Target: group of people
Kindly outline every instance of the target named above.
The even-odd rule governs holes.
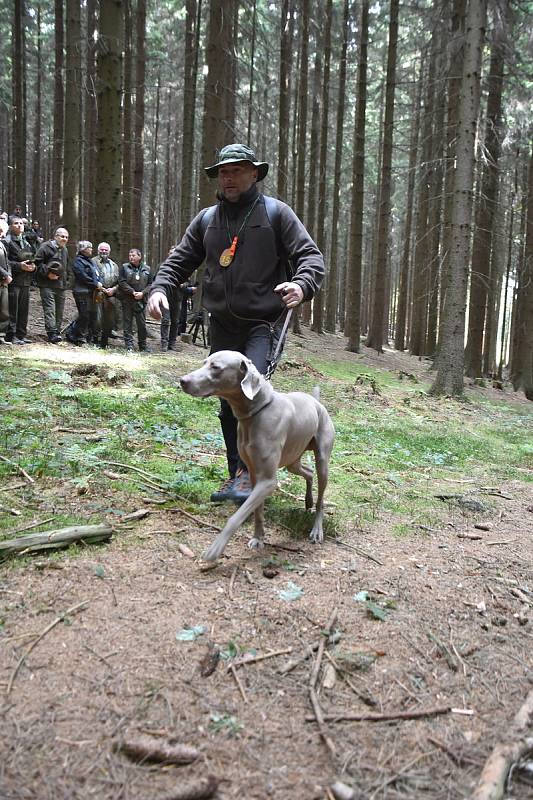
[[[153,279],[139,249],[130,249],[128,262],[119,268],[110,258],[109,244],[100,243],[97,258],[92,257],[92,244],[87,241],[79,242],[73,268],[75,282],[73,289],[79,318],[67,328],[66,337],[71,343],[96,342],[105,348],[115,325],[116,299],[121,299],[125,345],[133,348],[132,321],[136,319],[139,349],[146,349],[145,308],[154,319],[161,320],[162,348],[174,349],[178,331],[179,301],[191,275],[205,262],[202,303],[209,316],[210,351],[235,350],[249,358],[262,375],[271,374],[281,351],[288,311],[313,298],[323,282],[325,269],[323,256],[300,220],[287,204],[261,193],[257,185],[267,176],[269,163],[259,161],[250,146],[237,143],[221,148],[217,162],[205,168],[207,175],[218,181],[217,204],[203,210],[191,221],[180,243],[173,247]],[[67,230],[58,227],[50,241],[42,243],[33,257],[24,237],[24,223],[19,215],[10,220],[10,230],[0,246],[0,281],[9,291],[9,323],[6,340],[23,344],[26,338],[29,287],[34,275],[41,294],[48,338],[53,344],[60,341],[65,286]],[[222,400],[219,417],[226,447],[229,477],[211,497],[212,501],[244,502],[252,490],[246,464],[240,459],[237,442],[237,422],[228,403]]]
[[[24,345],[30,343],[27,335],[31,285],[38,287],[43,310],[46,335],[50,344],[58,344],[64,339],[74,345],[94,344],[106,349],[110,338],[118,338],[117,330],[122,327],[125,347],[129,352],[134,350],[134,322],[136,327],[139,352],[147,349],[147,331],[145,311],[153,275],[140,250],[133,247],[129,252],[128,261],[120,266],[111,257],[111,248],[107,242],[101,242],[94,257],[92,243],[86,240],[78,241],[76,255],[69,270],[67,246],[70,233],[63,227],[57,227],[51,239],[44,241],[38,222],[29,223],[21,216],[19,205],[11,215],[0,214],[0,333],[4,328],[4,338],[0,337],[0,344]],[[178,336],[184,327],[182,299],[195,290],[191,287],[185,286],[171,298],[171,303],[161,325],[161,350],[175,350]],[[66,290],[71,287],[79,316],[63,330],[63,321]]]

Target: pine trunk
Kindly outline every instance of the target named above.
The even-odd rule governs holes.
[[[122,127],[121,120],[122,70],[124,7],[123,0],[102,0],[100,6],[99,43],[97,65],[97,90],[99,121],[96,137],[96,173],[98,177],[97,200],[95,213],[98,236],[110,244],[112,253],[118,258],[121,251],[121,220],[122,164]]]
[[[487,0],[470,0],[468,6],[464,60],[460,91],[459,112],[456,145],[455,173],[453,184],[453,204],[451,222],[451,246],[449,272],[449,280],[436,378],[431,388],[432,394],[457,396],[463,394],[464,344],[467,280],[472,222],[472,199],[474,179],[476,130],[479,106],[481,59],[485,33]]]
[[[64,28],[63,5],[62,0],[55,0],[55,34],[54,67],[54,103],[53,126],[52,165],[51,200],[50,209],[51,214],[50,227],[52,228],[58,224],[61,215],[63,147],[64,125],[64,80],[63,76],[64,58]]]
[[[527,202],[526,235],[524,252],[517,293],[517,314],[515,334],[516,343],[511,378],[515,391],[522,389],[528,400],[533,400],[533,145],[532,143],[529,165],[529,173]]]
[[[66,0],[66,62],[65,81],[69,89],[65,98],[65,116],[64,149],[63,172],[63,209],[62,220],[70,235],[69,252],[72,257],[75,252],[75,243],[79,238],[79,203],[81,146],[80,139],[81,117],[80,99],[81,95],[81,8],[78,0]]]
[[[141,222],[143,218],[142,207],[142,201],[144,185],[144,151],[143,147],[145,120],[145,93],[146,71],[146,0],[137,0],[136,25],[135,36],[136,40],[135,53],[135,103],[133,133],[133,160],[132,215],[131,246],[143,250],[142,233],[143,227]]]
[[[196,209],[193,200],[194,149],[195,113],[199,43],[198,39],[200,23],[201,0],[197,4],[196,0],[186,0],[185,52],[184,57],[183,100],[183,128],[181,168],[180,213],[179,238],[183,235]]]
[[[380,186],[380,199],[378,217],[379,222],[378,227],[376,267],[371,325],[366,345],[378,351],[383,352],[388,259],[391,206],[391,181],[394,111],[394,97],[395,93],[399,0],[391,0],[390,7],[389,41],[388,48],[384,128],[383,133],[383,144]]]
[[[290,17],[289,0],[283,0],[281,18],[280,53],[280,69],[279,78],[280,84],[279,107],[278,146],[277,191],[278,197],[286,202],[287,196],[288,155],[289,149],[289,123],[290,103],[289,80],[292,58],[291,43],[289,39]]]

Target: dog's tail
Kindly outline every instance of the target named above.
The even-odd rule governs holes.
[[[318,402],[320,399],[320,389],[318,385],[312,389],[312,395]]]

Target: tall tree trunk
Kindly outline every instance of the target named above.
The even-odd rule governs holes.
[[[309,165],[306,184],[308,185],[307,198],[307,212],[305,216],[305,224],[312,236],[316,239],[317,233],[316,225],[317,215],[318,184],[320,143],[321,105],[322,86],[323,41],[321,25],[313,25],[316,34],[315,45],[315,56],[313,72],[312,91],[311,126],[310,144],[308,150],[308,161]],[[307,307],[310,320],[310,311],[311,303]]]
[[[493,243],[492,232],[496,208],[499,177],[498,163],[501,151],[501,143],[503,131],[502,116],[502,102],[504,59],[504,51],[507,44],[505,33],[505,22],[499,15],[499,9],[504,17],[507,12],[507,0],[502,0],[503,6],[496,10],[496,24],[493,36],[490,70],[488,81],[489,89],[484,149],[486,154],[486,162],[483,169],[480,194],[476,214],[472,261],[469,304],[468,338],[465,356],[466,374],[471,377],[479,377],[482,373],[482,363],[484,334],[488,303],[493,301],[489,296],[490,274]]]
[[[339,89],[336,124],[335,161],[333,179],[333,202],[331,220],[331,245],[330,252],[325,324],[326,330],[334,333],[336,327],[339,289],[338,250],[338,230],[342,157],[343,143],[347,55],[347,50],[350,20],[349,15],[349,0],[344,1],[341,53],[339,75]]]
[[[126,262],[133,228],[132,221],[132,205],[133,151],[132,142],[133,138],[132,131],[133,120],[132,107],[133,62],[132,55],[133,50],[132,33],[132,0],[124,0],[124,38],[125,42],[124,53],[124,81],[123,104],[123,164],[122,181],[123,185],[122,194],[122,233],[123,237],[122,244],[122,259]]]
[[[199,43],[199,37],[201,18],[201,0],[186,0],[186,22],[183,91],[184,95],[181,170],[180,215],[179,235],[182,236],[196,208],[196,204],[193,200],[194,150],[195,113]]]
[[[449,39],[448,70],[448,89],[445,168],[444,183],[444,203],[443,226],[441,254],[441,277],[439,319],[443,320],[449,276],[449,269],[452,235],[451,221],[453,202],[453,184],[455,172],[455,152],[457,129],[459,122],[459,111],[461,76],[463,70],[464,52],[464,29],[466,13],[466,0],[454,0],[452,9],[451,28],[451,34]],[[442,328],[442,323],[439,327],[439,347]]]
[[[142,202],[144,183],[144,150],[143,146],[145,119],[146,46],[146,0],[137,0],[136,27],[135,36],[136,40],[135,51],[135,106],[133,132],[133,148],[134,170],[132,200],[131,246],[143,250],[142,235],[143,227],[141,223],[143,218],[142,209]]]
[[[53,124],[52,167],[51,200],[50,209],[51,213],[50,228],[56,226],[59,222],[62,209],[62,178],[64,122],[64,79],[63,75],[64,59],[64,27],[63,0],[55,0],[55,38],[54,61],[54,101]]]
[[[96,21],[96,0],[87,0],[87,42],[85,76],[85,117],[84,132],[85,136],[84,165],[83,171],[84,175],[82,227],[89,239],[94,242],[96,237],[95,220],[95,193],[96,179],[95,175],[96,153],[96,132],[97,116],[96,93],[96,48],[95,43]]]
[[[516,344],[511,378],[515,392],[522,388],[528,400],[533,400],[533,143],[532,141],[529,165],[529,173],[527,203],[526,236],[524,252],[523,267],[519,276],[519,283],[517,293],[517,302],[518,306],[515,332]]]
[[[397,48],[399,0],[390,0],[390,16],[384,127],[383,134],[383,152],[381,172],[379,218],[376,264],[376,271],[371,324],[367,341],[367,346],[371,347],[379,352],[383,352],[383,340],[386,294],[389,239],[389,227],[391,211],[391,177],[394,115],[394,99],[396,76],[396,60]]]
[[[324,77],[322,89],[322,110],[320,144],[320,157],[318,189],[318,202],[321,209],[317,222],[317,244],[324,256],[326,263],[327,237],[325,226],[325,222],[327,203],[327,163],[328,141],[329,104],[330,63],[331,59],[331,34],[332,0],[327,0],[324,40]],[[323,319],[324,313],[323,292],[321,288],[315,295],[313,302],[313,330],[319,334],[323,334]]]
[[[466,27],[465,53],[460,92],[459,115],[456,144],[456,162],[453,186],[452,232],[448,291],[442,328],[442,337],[436,377],[431,389],[432,394],[463,395],[464,342],[467,278],[472,220],[472,198],[474,178],[476,130],[479,106],[481,58],[485,32],[487,0],[469,0]]]
[[[81,81],[81,8],[78,0],[66,0],[66,64],[65,81],[69,89],[65,98],[65,117],[66,121],[64,137],[63,182],[63,209],[62,220],[70,235],[69,251],[72,256],[75,251],[75,243],[79,238],[79,206],[81,147],[80,139],[81,117],[80,111]]]
[[[302,0],[301,7],[300,56],[298,94],[298,115],[297,152],[296,198],[295,209],[296,213],[302,221],[305,213],[305,177],[306,161],[305,157],[306,147],[307,117],[308,71],[308,54],[309,22],[310,0]]]
[[[277,191],[278,197],[287,201],[287,183],[289,140],[289,120],[290,104],[289,79],[292,60],[292,43],[289,38],[290,18],[289,0],[283,0],[281,16],[280,57],[280,65],[279,80],[280,84],[279,103],[278,148]]]
[[[403,247],[400,268],[397,302],[397,310],[395,332],[395,348],[402,352],[405,348],[407,325],[407,315],[409,295],[409,281],[411,257],[411,248],[414,196],[415,176],[418,148],[421,90],[423,70],[423,65],[421,65],[418,87],[413,96],[412,121],[410,136],[410,147],[408,184],[403,239]]]
[[[25,0],[15,0],[12,24],[13,50],[13,130],[14,164],[15,171],[14,182],[14,192],[13,205],[18,202],[25,210],[27,201],[26,192],[26,109],[25,24]]]
[[[217,150],[227,143],[228,132],[233,130],[233,122],[227,116],[228,110],[232,108],[233,99],[226,96],[230,90],[227,82],[228,68],[228,53],[233,46],[232,37],[234,0],[209,0],[209,21],[206,50],[206,74],[204,88],[203,131],[202,140],[202,165],[210,165],[216,160]],[[213,186],[202,169],[200,176],[200,206],[204,207],[212,204],[215,192]]]
[[[160,110],[161,76],[159,72],[157,80],[156,103],[153,127],[154,128],[153,141],[153,147],[151,156],[152,168],[150,180],[150,187],[148,205],[148,222],[147,245],[147,253],[150,263],[155,264],[158,259],[158,255],[155,235],[156,221],[158,215],[156,206],[157,200],[158,176],[158,157]]]
[[[99,237],[109,243],[113,254],[118,257],[121,251],[122,132],[121,116],[123,32],[124,14],[123,0],[101,0],[100,5],[99,37],[97,67],[97,92],[99,117],[97,135],[96,171],[98,178],[96,213],[96,227]]]
[[[253,0],[252,25],[250,61],[249,95],[248,102],[247,138],[247,143],[249,147],[251,144],[252,120],[253,104],[254,80],[254,65],[255,53],[256,31],[256,17],[257,13],[256,4],[256,0]]]
[[[422,125],[422,160],[419,177],[419,190],[412,292],[412,311],[410,345],[410,354],[420,356],[426,352],[425,346],[427,323],[428,291],[428,266],[430,258],[429,237],[430,188],[433,177],[434,163],[431,150],[433,125],[437,47],[437,38],[435,33],[432,38]]]
[[[31,215],[33,219],[37,219],[43,223],[43,201],[44,203],[41,161],[41,150],[45,148],[41,140],[42,132],[42,105],[41,101],[42,89],[42,56],[41,37],[42,33],[41,22],[41,2],[37,3],[37,54],[36,65],[37,69],[36,84],[36,102],[34,116],[33,143],[32,184],[32,192]]]
[[[368,27],[369,11],[369,0],[362,0],[360,48],[357,83],[357,99],[355,120],[350,225],[348,291],[348,296],[345,332],[348,336],[347,349],[352,352],[360,352],[361,321],[361,301],[363,250],[363,216],[364,194],[365,140],[366,116],[367,80]]]

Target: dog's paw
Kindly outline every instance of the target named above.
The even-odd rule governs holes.
[[[262,539],[258,539],[254,537],[249,540],[248,545],[249,549],[263,549],[264,547],[264,543]]]
[[[317,544],[323,542],[323,530],[322,526],[318,527],[314,526],[310,533],[309,538],[313,543]]]
[[[217,560],[222,554],[224,550],[224,547],[220,545],[219,546],[216,541],[201,555],[202,561],[212,562]]]

